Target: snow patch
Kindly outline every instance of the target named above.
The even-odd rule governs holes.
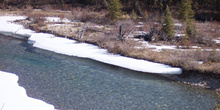
[[[143,41],[142,42],[142,43],[144,47],[153,49],[153,51],[158,51],[159,52],[163,50],[164,49],[177,49],[177,47],[176,46],[172,46],[160,45],[154,45],[147,43],[149,42]]]
[[[142,25],[136,25],[135,27],[139,28],[144,26]]]
[[[220,38],[214,40],[212,40],[218,44],[220,44]]]
[[[182,24],[178,23],[174,23],[174,26],[181,27],[182,27]]]
[[[150,32],[142,31],[134,31],[133,34],[138,35],[148,34]]]
[[[18,25],[18,24],[11,23],[11,21],[25,19],[27,18],[23,16],[1,16],[0,19],[0,26],[1,24],[0,29],[0,31],[11,32],[16,32],[18,34],[25,34],[32,33],[35,32],[28,29],[25,29],[22,25]]]
[[[0,109],[5,110],[55,110],[53,105],[48,104],[40,100],[31,98],[27,96],[25,89],[23,87],[19,86],[18,81],[18,76],[17,76],[14,74],[1,71],[0,72]]]
[[[66,18],[61,19],[58,17],[46,17],[46,22],[71,22],[71,20],[69,20]]]
[[[176,32],[175,36],[182,37],[186,35],[184,34],[177,34]]]

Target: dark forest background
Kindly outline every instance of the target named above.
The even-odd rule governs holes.
[[[0,0],[0,9],[11,9],[20,8],[18,9],[26,8],[26,6],[31,6],[36,9],[36,8],[41,9],[42,9],[49,6],[48,5],[54,9],[71,10],[71,7],[83,7],[88,6],[93,7],[93,11],[98,11],[102,9],[107,9],[108,3],[109,5],[110,0]],[[134,8],[136,10],[138,15],[141,16],[141,11],[146,10],[149,12],[156,11],[164,12],[167,4],[168,5],[169,5],[174,14],[178,11],[178,5],[181,0],[119,0],[123,7],[122,9],[124,12],[131,13]],[[194,11],[196,20],[209,21],[220,21],[220,12],[219,14],[220,8],[220,0],[192,0],[192,7]]]

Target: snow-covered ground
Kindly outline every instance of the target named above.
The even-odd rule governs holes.
[[[66,18],[61,19],[58,17],[46,17],[46,22],[72,22]]]
[[[180,23],[174,23],[174,26],[178,27],[182,27],[182,24]]]
[[[46,103],[40,100],[31,98],[27,96],[26,92],[24,88],[19,86],[17,82],[18,82],[18,76],[15,75],[15,74],[3,72],[4,71],[0,71],[0,110],[55,110],[54,106]]]
[[[152,50],[160,52],[161,51],[164,49],[177,49],[177,47],[176,46],[172,46],[160,45],[161,46],[157,45],[152,45],[147,42],[147,41],[141,41],[141,43],[142,43],[144,47],[152,49]]]
[[[186,36],[184,35],[186,34],[181,34],[175,33],[175,36],[180,37]]]
[[[218,39],[212,40],[214,41],[218,44],[220,44],[220,36]]]

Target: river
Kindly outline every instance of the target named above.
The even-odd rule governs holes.
[[[182,84],[172,81],[165,77],[159,75],[134,71],[110,65],[102,63],[89,59],[75,57],[63,55],[33,47],[24,41],[15,39],[11,39],[0,45],[0,70],[15,73],[19,76],[19,84],[26,89],[28,96],[39,99],[54,105],[57,109],[66,110],[123,110],[121,109],[130,110],[196,110],[207,110],[214,106],[217,99],[215,91],[200,88]],[[7,37],[0,36],[0,41],[3,41]]]

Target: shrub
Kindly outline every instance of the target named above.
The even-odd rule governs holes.
[[[45,17],[47,15],[40,13],[29,13],[27,14],[28,18],[33,20],[32,24],[30,24],[29,28],[36,31],[37,33],[39,31],[39,27],[45,26],[46,25],[44,21],[46,20]]]
[[[211,52],[209,53],[208,60],[212,62],[220,62],[220,51],[219,53],[216,49],[216,46],[213,46],[213,48]]]
[[[135,27],[134,26],[134,22],[131,20],[120,20],[115,23],[115,27],[113,31],[113,33],[116,33],[116,36],[119,38],[117,39],[124,40],[126,38],[130,37],[131,33],[134,31]],[[120,28],[121,26],[121,32],[119,32]],[[125,34],[122,36],[120,35]]]
[[[125,56],[129,56],[129,53],[132,52],[135,46],[135,43],[131,41],[121,42],[123,41],[111,41],[113,42],[109,42],[107,45],[107,50],[111,53],[120,54]]]
[[[42,10],[47,11],[52,11],[53,9],[53,8],[50,4],[48,5],[44,5],[42,8]]]

